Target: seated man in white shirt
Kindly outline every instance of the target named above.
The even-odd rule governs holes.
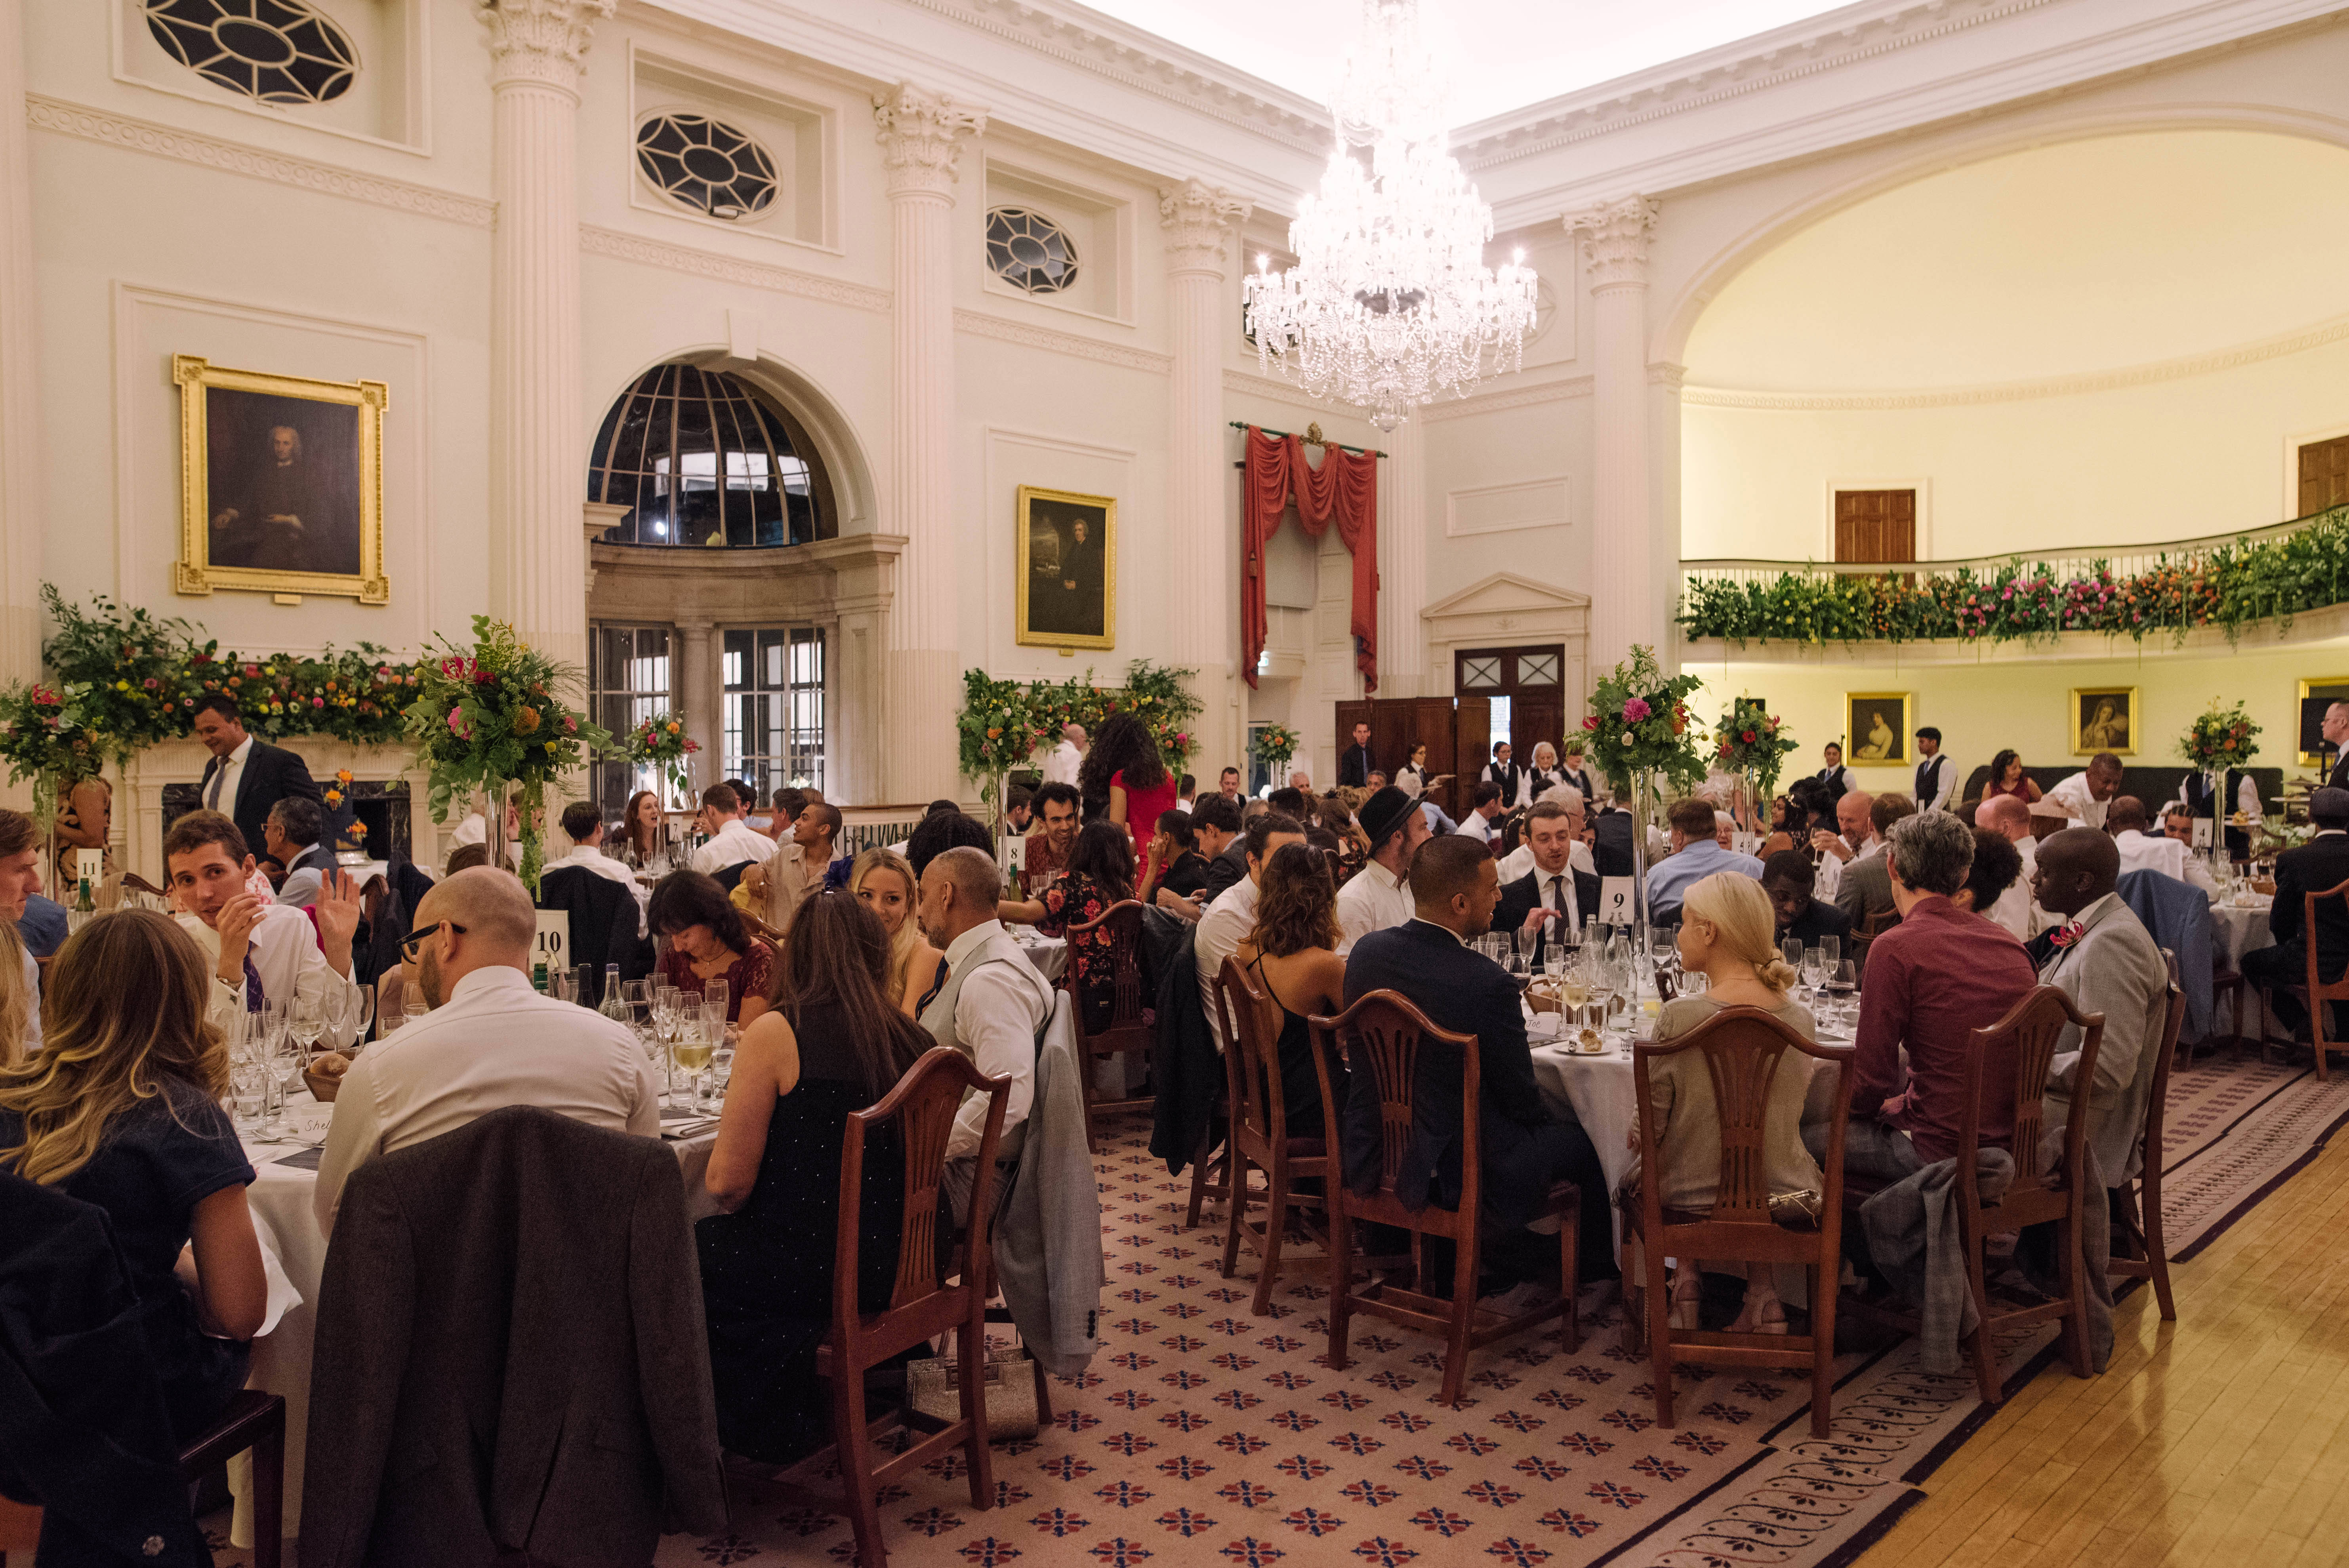
[[[348,877],[332,870],[323,878],[316,899],[316,934],[302,911],[265,902],[246,889],[254,862],[233,820],[219,812],[198,810],[175,820],[162,843],[167,875],[184,912],[179,918],[214,967],[208,1017],[225,1032],[242,1013],[266,1004],[312,1003],[326,1010],[331,1036],[336,1017],[356,1021],[358,998],[351,975],[353,940],[361,913],[357,889]]]
[[[2067,817],[2081,825],[2103,829],[2107,826],[2108,804],[2118,790],[2124,769],[2119,757],[2108,752],[2095,755],[2086,769],[2064,778],[2044,794],[2036,808],[2044,814]]]
[[[1577,874],[1594,878],[1598,875],[1590,842],[1591,837],[1584,793],[1574,785],[1557,785],[1544,791],[1536,803],[1553,802],[1566,810],[1571,840],[1570,868]],[[1529,839],[1500,860],[1498,873],[1505,887],[1530,873],[1536,865],[1536,853]]]
[[[1402,790],[1389,787],[1363,802],[1357,820],[1372,847],[1368,860],[1337,893],[1336,913],[1340,930],[1338,955],[1348,955],[1356,942],[1371,932],[1401,926],[1415,917],[1416,904],[1406,877],[1413,854],[1431,836],[1426,819],[1415,801]]]
[[[1993,797],[1976,810],[1977,827],[1997,832],[2016,849],[2021,863],[2019,874],[1988,907],[1974,911],[2025,943],[2059,922],[2033,902],[2033,889],[2036,873],[2036,841],[2032,833],[2030,808],[2024,801],[2009,794]]]
[[[1053,986],[1039,973],[996,915],[1004,891],[1000,871],[989,854],[974,847],[947,849],[930,861],[922,874],[917,918],[922,934],[944,954],[948,973],[918,1020],[941,1043],[963,1052],[983,1075],[1011,1079],[998,1150],[999,1163],[1009,1163],[1020,1152],[1033,1097],[1037,1050],[1053,1008]],[[957,1222],[966,1221],[988,1101],[975,1092],[967,1093],[947,1140],[944,1187]]]
[[[543,870],[583,869],[628,888],[638,907],[638,935],[645,934],[645,914],[650,890],[636,879],[623,861],[603,852],[606,829],[598,808],[590,800],[578,800],[566,805],[558,821],[574,847],[566,854],[546,863]]]
[[[724,869],[754,861],[763,862],[773,855],[775,844],[751,828],[742,818],[740,799],[730,785],[720,782],[704,790],[696,824],[711,837],[694,851],[690,869],[712,876]]]
[[[660,1133],[658,1088],[631,1030],[585,1007],[537,994],[529,978],[536,932],[535,909],[521,882],[509,872],[481,866],[460,872],[432,887],[420,901],[404,948],[414,955],[419,990],[433,1010],[363,1051],[338,1085],[314,1202],[320,1230],[331,1233],[343,1186],[353,1171],[373,1158],[428,1140],[505,1106],[533,1105],[600,1128],[653,1138]]]
[[[1872,821],[1873,795],[1854,788],[1836,799],[1836,816],[1839,831],[1814,830],[1810,848],[1819,853],[1815,895],[1834,902],[1839,892],[1843,867],[1879,852],[1884,844]]]
[[[2217,887],[2208,869],[2184,841],[2148,833],[2150,820],[2144,804],[2135,797],[2123,795],[2115,797],[2107,807],[2106,823],[2119,855],[2120,875],[2137,871],[2152,871],[2194,885],[2216,901]]]
[[[1502,805],[1500,788],[1489,781],[1475,786],[1471,809],[1452,830],[1455,834],[1472,838],[1480,842],[1489,844],[1495,830],[1493,824],[1506,809]]]
[[[1263,866],[1285,844],[1306,842],[1304,829],[1297,819],[1285,813],[1265,810],[1248,818],[1243,835],[1246,874],[1215,899],[1201,916],[1195,936],[1195,953],[1200,990],[1209,1028],[1221,1045],[1220,1019],[1214,989],[1223,964],[1254,929]]]

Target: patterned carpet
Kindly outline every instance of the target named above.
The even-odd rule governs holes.
[[[1145,1153],[1146,1124],[1136,1117],[1108,1128],[1099,1161],[1112,1281],[1102,1317],[1105,1346],[1079,1385],[1055,1384],[1056,1420],[1036,1439],[995,1446],[995,1508],[973,1510],[958,1452],[887,1491],[882,1510],[892,1562],[908,1568],[1091,1562],[1110,1568],[1428,1563],[1488,1559],[1503,1565],[1771,1563],[1827,1568],[1853,1560],[1921,1495],[1913,1489],[1987,1417],[1967,1380],[1925,1375],[1908,1344],[1842,1361],[1831,1440],[1809,1437],[1806,1382],[1796,1376],[1682,1368],[1673,1429],[1656,1427],[1648,1364],[1622,1350],[1619,1305],[1611,1284],[1586,1294],[1583,1344],[1572,1356],[1547,1332],[1475,1353],[1467,1398],[1456,1412],[1435,1403],[1441,1360],[1433,1340],[1375,1320],[1356,1320],[1355,1361],[1342,1375],[1326,1369],[1325,1293],[1317,1261],[1288,1265],[1268,1318],[1249,1315],[1255,1261],[1245,1250],[1235,1279],[1220,1277],[1221,1214],[1189,1231],[1180,1225],[1186,1187]],[[2187,1256],[2301,1165],[2349,1115],[2349,1073],[2319,1086],[2310,1072],[2247,1062],[2207,1061],[2174,1075],[2166,1164],[2172,1255]],[[658,1564],[847,1563],[855,1556],[844,1520],[787,1504],[754,1469],[736,1468],[731,1483],[734,1534],[664,1541]],[[2002,1346],[2011,1382],[2052,1352],[2052,1329]]]

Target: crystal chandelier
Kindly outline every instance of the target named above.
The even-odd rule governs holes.
[[[1443,76],[1422,30],[1419,0],[1363,0],[1364,34],[1349,52],[1333,107],[1336,147],[1317,194],[1304,199],[1288,234],[1298,264],[1276,273],[1263,256],[1245,284],[1246,311],[1264,369],[1275,367],[1314,396],[1362,407],[1382,432],[1397,428],[1414,405],[1464,393],[1484,376],[1518,369],[1525,335],[1536,316],[1537,279],[1521,259],[1495,270],[1485,267],[1482,249],[1493,233],[1491,212],[1444,147]]]

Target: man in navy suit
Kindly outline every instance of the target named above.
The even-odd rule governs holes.
[[[1479,1132],[1485,1224],[1504,1245],[1537,1212],[1554,1182],[1570,1179],[1581,1188],[1579,1267],[1582,1281],[1615,1277],[1609,1188],[1594,1146],[1569,1111],[1562,1119],[1548,1110],[1534,1077],[1517,987],[1503,969],[1465,944],[1488,930],[1501,894],[1496,865],[1481,845],[1457,834],[1433,837],[1416,852],[1409,873],[1417,915],[1404,925],[1367,934],[1355,946],[1346,965],[1346,1005],[1374,990],[1396,991],[1443,1029],[1476,1037],[1480,1072]],[[1406,1207],[1456,1207],[1462,1196],[1463,1074],[1449,1048],[1430,1047],[1419,1054],[1413,1092],[1413,1127],[1401,1163],[1398,1196]],[[1371,1073],[1352,1076],[1342,1131],[1344,1175],[1352,1190],[1367,1192],[1378,1181],[1381,1136],[1380,1106]]]
[[[215,693],[198,702],[192,720],[192,733],[211,754],[199,787],[202,806],[232,818],[248,844],[264,844],[267,816],[279,800],[295,796],[323,806],[323,793],[298,754],[264,742],[245,731],[235,699]]]
[[[1552,939],[1571,941],[1570,934],[1599,913],[1599,877],[1572,870],[1569,858],[1576,841],[1573,818],[1562,804],[1540,799],[1527,812],[1526,841],[1533,851],[1534,870],[1502,889],[1495,924],[1500,929],[1534,938],[1532,963],[1543,963]]]

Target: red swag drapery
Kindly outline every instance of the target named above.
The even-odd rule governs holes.
[[[1319,470],[1307,462],[1302,437],[1273,438],[1253,425],[1245,431],[1244,551],[1242,593],[1243,671],[1250,686],[1257,686],[1257,666],[1268,635],[1264,549],[1293,499],[1300,525],[1317,540],[1334,520],[1353,562],[1350,627],[1366,692],[1377,688],[1377,474],[1375,455],[1328,447]]]

